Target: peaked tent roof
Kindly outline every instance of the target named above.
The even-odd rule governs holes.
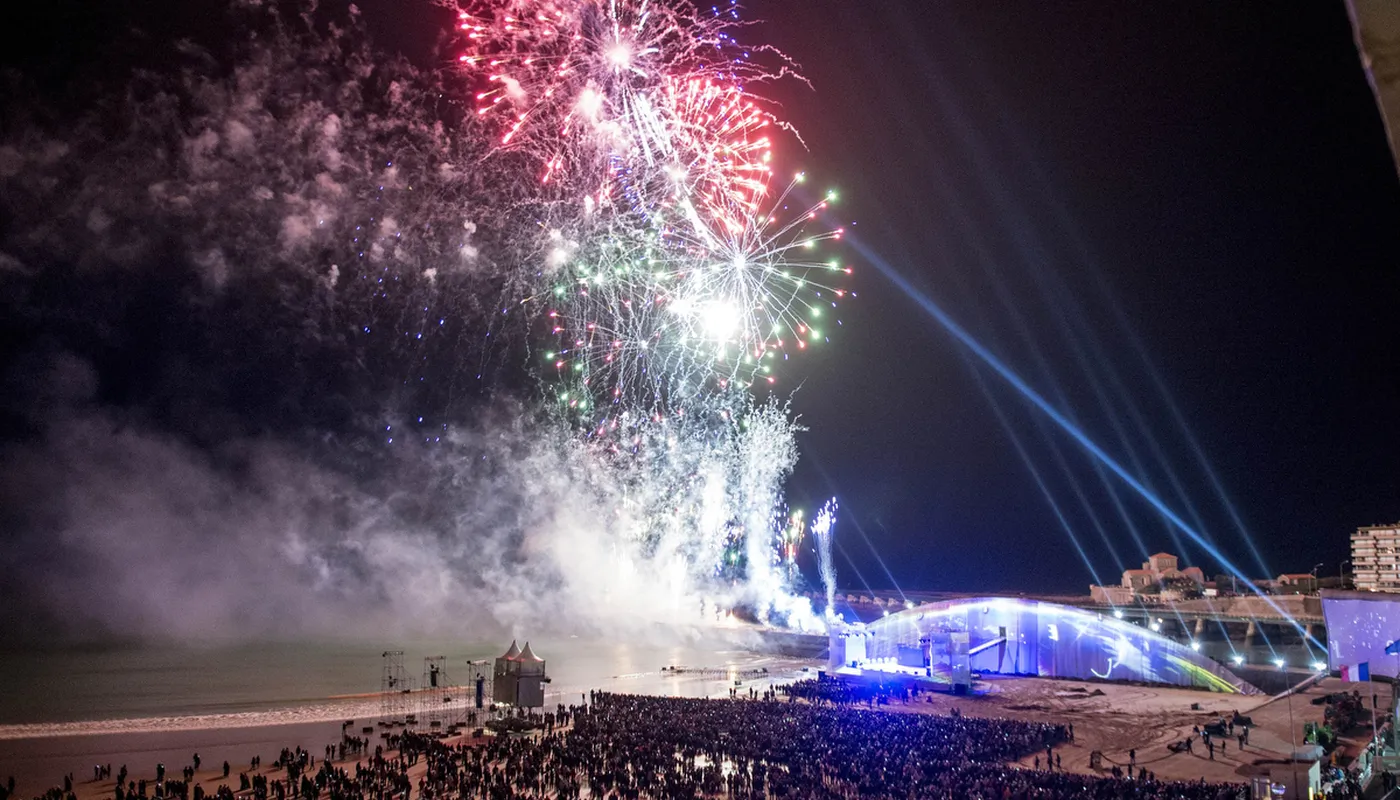
[[[528,640],[523,650],[519,656],[519,660],[524,661],[543,662],[543,660],[534,654],[530,647]]]
[[[514,639],[509,649],[501,658],[507,660],[520,660],[521,651]]]

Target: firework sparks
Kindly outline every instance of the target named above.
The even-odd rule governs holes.
[[[836,580],[832,549],[835,518],[838,507],[836,499],[832,498],[820,510],[811,523],[811,531],[816,544],[818,558],[819,570],[826,596],[825,616],[829,620],[833,619],[835,614],[835,584]]]
[[[734,40],[731,31],[740,24],[732,7],[705,14],[687,4],[631,0],[513,0],[509,2],[474,3],[459,11],[458,24],[466,49],[458,61],[484,82],[476,96],[477,114],[497,120],[500,146],[530,152],[541,165],[540,181],[547,183],[567,180],[597,201],[607,202],[615,185],[608,179],[633,163],[682,169],[690,180],[711,182],[740,197],[756,190],[751,176],[766,159],[767,138],[752,135],[766,127],[770,119],[736,88],[745,83],[779,76],[787,65],[770,71]]]
[[[691,403],[703,393],[775,385],[780,365],[790,354],[829,340],[829,327],[839,325],[838,304],[846,292],[835,286],[851,269],[834,258],[821,259],[821,244],[840,239],[841,229],[809,233],[830,201],[823,200],[783,223],[777,221],[798,180],[781,194],[773,211],[750,216],[735,230],[710,227],[693,207],[673,225],[660,229],[619,227],[587,237],[588,246],[555,274],[555,284],[548,293],[550,328],[558,346],[545,352],[545,362],[569,388],[572,403],[672,408]]]
[[[649,519],[639,539],[654,544],[683,534],[657,532],[674,523],[694,537],[688,552],[722,573],[743,567],[746,585],[763,597],[782,596],[781,562],[793,563],[797,541],[784,542],[780,527],[781,487],[796,457],[791,420],[768,406],[750,407],[748,390],[775,384],[781,361],[828,338],[849,266],[821,253],[821,245],[842,238],[824,219],[835,194],[804,203],[801,174],[779,192],[773,189],[773,131],[786,128],[749,85],[793,74],[790,60],[770,48],[743,47],[732,35],[741,24],[735,3],[702,12],[684,0],[471,0],[459,9],[463,68],[480,82],[475,111],[497,134],[496,152],[523,153],[539,167],[536,222],[544,233],[536,261],[527,266],[523,304],[539,316],[552,345],[542,349],[541,372],[553,377],[554,395],[593,443],[617,454],[619,469],[672,469],[674,454],[693,448],[729,452],[724,469],[695,462],[682,471],[702,489],[675,489],[669,512]],[[725,512],[717,517],[710,494],[724,474]]]

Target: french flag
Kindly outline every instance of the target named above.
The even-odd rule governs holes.
[[[1364,682],[1370,680],[1369,666],[1369,662],[1362,662],[1358,664],[1349,665],[1344,664],[1340,666],[1340,677],[1343,682]]]

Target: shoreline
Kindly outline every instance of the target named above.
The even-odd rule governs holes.
[[[64,774],[74,774],[74,791],[79,800],[111,796],[112,781],[92,782],[92,766],[111,764],[114,773],[125,763],[134,775],[152,773],[157,762],[175,770],[189,762],[192,754],[197,751],[206,767],[199,775],[210,792],[225,780],[206,777],[207,768],[228,760],[233,767],[229,780],[234,786],[253,755],[260,755],[269,765],[284,747],[301,747],[313,753],[341,740],[343,721],[354,720],[353,730],[375,725],[372,744],[381,738],[376,723],[381,716],[380,693],[367,693],[357,700],[320,702],[309,705],[260,711],[63,722],[0,725],[0,782],[12,774],[16,780],[16,798],[33,797],[62,782]],[[744,667],[723,667],[673,671],[668,668],[609,676],[593,682],[595,686],[560,686],[546,694],[546,708],[576,701],[591,688],[622,693],[697,697],[724,697],[733,683],[729,676],[743,673],[743,687],[761,690],[814,673],[815,662],[759,657],[770,671],[756,678]],[[466,710],[474,703],[466,697],[448,708]]]
[[[251,756],[260,755],[270,763],[284,747],[302,747],[316,753],[328,743],[339,741],[342,720],[267,724],[238,727],[171,729],[167,730],[73,734],[9,739],[0,744],[0,779],[12,775],[16,781],[16,797],[33,797],[56,785],[61,785],[64,774],[74,773],[74,791],[79,798],[111,797],[112,778],[96,784],[92,779],[92,766],[111,764],[114,772],[125,763],[135,775],[147,775],[158,762],[176,770],[188,762],[192,753],[198,752],[204,764],[211,767],[227,760],[234,766],[229,779],[236,785],[238,772],[245,771]],[[220,778],[210,788],[226,781]]]
[[[1105,764],[1127,763],[1129,749],[1137,748],[1139,764],[1148,766],[1163,780],[1244,781],[1257,761],[1280,758],[1289,748],[1288,728],[1321,718],[1322,708],[1309,702],[1324,694],[1355,687],[1330,679],[1308,687],[1293,698],[1200,693],[1189,689],[1123,684],[1101,684],[1055,678],[999,677],[988,680],[987,692],[979,697],[927,694],[917,702],[884,706],[886,712],[945,715],[958,710],[971,716],[1075,723],[1079,737],[1061,749],[1067,772],[1105,775],[1090,765],[1092,751],[1103,751]],[[234,785],[254,754],[269,764],[283,748],[301,747],[314,755],[341,739],[343,717],[325,721],[307,721],[218,728],[73,734],[0,741],[0,780],[12,772],[17,780],[17,797],[35,797],[73,772],[76,800],[110,799],[112,780],[92,781],[93,764],[128,765],[133,775],[151,775],[157,762],[175,770],[188,763],[197,751],[204,765],[198,779],[209,791],[226,782]],[[1199,751],[1193,755],[1168,752],[1166,744],[1191,735],[1192,727],[1237,710],[1253,717],[1257,729],[1246,752],[1238,752],[1234,743],[1214,761]],[[771,673],[766,679],[744,681],[744,689],[760,690],[813,674],[797,670]],[[728,695],[728,685],[695,682],[686,696],[724,697]],[[631,694],[677,694],[634,683],[620,688]],[[223,780],[220,767],[225,759],[233,766],[229,779]],[[373,717],[360,717],[353,729],[373,725]],[[384,734],[377,729],[369,736],[371,749]],[[1030,756],[1015,764],[1032,769]],[[1348,748],[1355,752],[1358,743],[1348,741]]]

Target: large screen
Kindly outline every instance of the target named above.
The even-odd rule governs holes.
[[[925,605],[875,621],[866,628],[865,656],[875,660],[908,661],[910,647],[928,647],[927,663],[935,676],[948,661],[940,646],[952,631],[968,633],[973,671],[1013,675],[1148,682],[1232,692],[1253,692],[1258,690],[1223,667],[1180,643],[1114,617],[1056,604],[1016,598],[974,598]]]
[[[1395,677],[1400,666],[1400,657],[1386,654],[1385,649],[1388,644],[1400,638],[1400,594],[1361,592],[1324,592],[1322,596],[1322,608],[1327,631],[1329,669],[1336,671],[1345,665],[1353,667],[1367,662],[1371,675]]]

